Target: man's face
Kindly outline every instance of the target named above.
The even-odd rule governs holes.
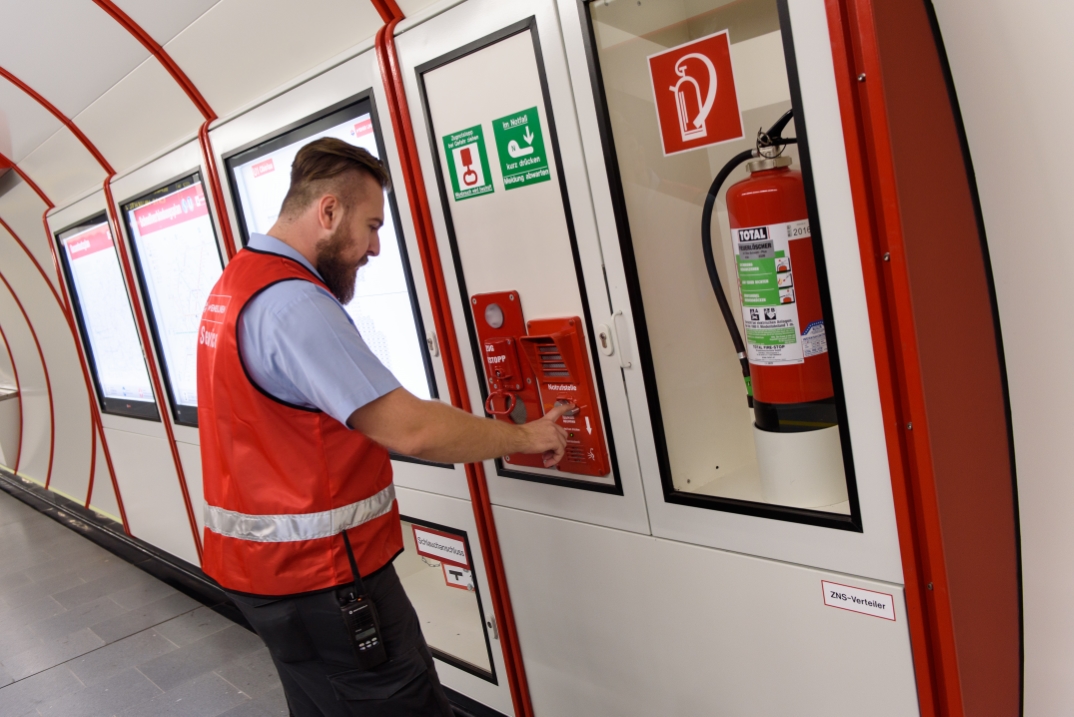
[[[357,270],[368,262],[370,258],[379,254],[380,246],[378,232],[384,221],[384,200],[381,188],[374,178],[363,173],[354,180],[358,185],[354,193],[356,200],[352,206],[344,210],[335,230],[316,245],[316,268],[333,294],[343,304],[349,303],[354,294]]]

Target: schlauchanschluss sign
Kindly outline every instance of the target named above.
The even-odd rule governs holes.
[[[546,154],[543,133],[537,106],[493,120],[492,124],[505,188],[509,190],[551,179],[548,159]]]

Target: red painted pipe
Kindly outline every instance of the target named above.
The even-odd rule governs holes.
[[[202,561],[202,545],[179,452],[174,434],[171,418],[164,409],[166,398],[158,373],[156,359],[153,351],[146,349],[145,354],[154,390],[161,408],[160,412],[161,420],[166,432],[169,446],[178,476],[185,509],[188,517],[199,561]],[[104,189],[107,205],[108,215],[115,229],[116,244],[127,285],[131,288],[130,295],[139,332],[143,345],[147,347],[151,346],[149,334],[138,294],[130,260],[120,230],[120,223],[111,189],[111,176],[104,181]]]
[[[50,431],[49,456],[45,486],[47,490],[50,483],[54,459],[55,441],[55,416],[53,395],[49,373],[42,348],[35,329],[25,308],[17,294],[1,271],[0,280],[7,288],[19,308],[30,331],[43,369],[49,406]],[[20,431],[20,448],[23,437]]]
[[[403,16],[393,0],[372,0],[387,24],[378,31],[375,45],[402,165],[402,173],[415,226],[426,281],[430,294],[434,323],[443,346],[442,354],[451,402],[463,410],[472,413],[461,356],[451,313],[449,295],[444,277],[410,114],[394,41],[394,29]],[[533,710],[492,509],[483,464],[467,464],[465,468],[480,543],[490,581],[490,595],[504,648],[504,659],[515,713],[521,717],[532,717]]]
[[[1,325],[0,327],[0,338],[3,342],[11,365],[16,386],[17,394],[16,398],[19,410],[19,440],[17,445],[13,470],[17,475],[21,457],[21,447],[23,431],[23,408],[21,386],[19,379],[17,366],[8,341]]]

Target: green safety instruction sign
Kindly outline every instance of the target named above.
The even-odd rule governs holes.
[[[791,240],[807,238],[810,234],[808,220],[732,230],[748,355],[751,363],[765,365],[801,364],[805,358],[828,351],[823,321],[814,321],[805,327],[801,326],[798,312],[793,268],[791,264],[789,246]]]
[[[458,201],[494,192],[493,184],[486,151],[482,128],[479,125],[446,135],[442,138],[455,200]]]
[[[550,180],[551,176],[545,144],[537,106],[492,121],[505,190],[509,190],[531,184]]]

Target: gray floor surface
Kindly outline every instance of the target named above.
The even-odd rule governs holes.
[[[279,679],[263,644],[257,636],[12,497],[0,491],[0,716],[142,717],[262,717],[288,714]]]

